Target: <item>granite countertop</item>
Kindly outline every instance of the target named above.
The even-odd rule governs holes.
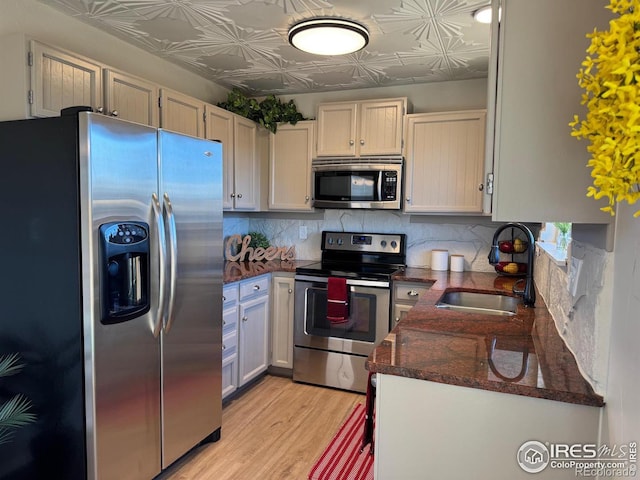
[[[520,302],[515,316],[507,317],[440,309],[434,306],[446,289],[506,293],[511,295],[511,288],[516,278],[477,272],[440,272],[427,269],[409,268],[393,276],[394,281],[424,282],[431,285],[405,317],[372,352],[366,364],[369,371],[474,388],[593,406],[604,406],[603,398],[596,394],[580,372],[574,357],[558,333],[554,322],[542,298],[538,294],[535,308],[527,308]]]
[[[224,261],[223,283],[225,284],[250,278],[260,275],[275,272],[286,272],[295,273],[296,268],[302,266],[317,262],[317,260],[289,260],[285,261],[279,260],[272,260],[268,261],[245,261],[241,262],[231,261]]]

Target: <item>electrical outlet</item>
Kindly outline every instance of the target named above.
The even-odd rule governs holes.
[[[583,294],[582,290],[584,289],[584,282],[580,282],[581,271],[582,271],[583,260],[575,257],[571,257],[569,276],[568,286],[568,290],[571,295],[575,298],[578,293]]]
[[[299,239],[304,240],[308,239],[307,238],[307,226],[299,226]]]

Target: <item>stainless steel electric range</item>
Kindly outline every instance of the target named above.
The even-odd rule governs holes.
[[[295,287],[294,342],[294,381],[303,382],[365,393],[368,378],[364,363],[376,344],[382,341],[390,329],[391,275],[406,266],[406,236],[401,234],[341,232],[323,231],[322,236],[322,254],[320,262],[296,269]],[[327,306],[335,292],[328,285],[344,285],[345,314],[343,321],[335,322],[327,314]]]

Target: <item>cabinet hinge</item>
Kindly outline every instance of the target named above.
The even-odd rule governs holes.
[[[494,181],[494,174],[492,173],[487,173],[485,193],[489,195],[493,195]]]
[[[33,90],[29,90],[28,93],[28,102],[31,106],[33,104],[34,98]]]
[[[28,66],[33,66],[33,52],[29,51],[27,55]]]
[[[203,112],[202,117],[203,117],[203,121],[206,125],[206,112]]]
[[[160,95],[158,98],[158,107],[161,108],[162,108],[162,98]]]

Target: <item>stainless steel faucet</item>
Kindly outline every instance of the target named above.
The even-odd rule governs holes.
[[[519,223],[507,223],[502,225],[495,231],[492,242],[492,246],[488,256],[488,260],[491,265],[495,265],[499,263],[500,259],[498,240],[500,234],[507,228],[515,228],[520,230],[527,236],[528,246],[528,261],[525,288],[521,291],[516,289],[514,284],[513,292],[523,296],[524,306],[531,307],[535,306],[535,302],[536,298],[533,278],[534,262],[535,240],[532,231],[526,225]]]

